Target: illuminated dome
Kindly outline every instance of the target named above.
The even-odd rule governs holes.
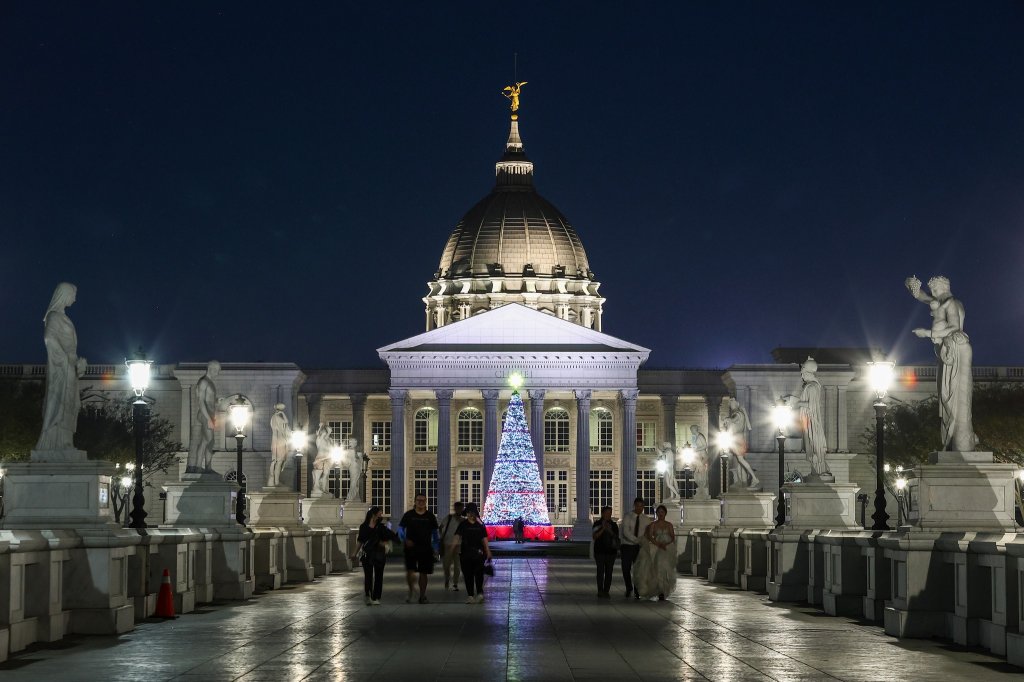
[[[579,236],[561,212],[536,192],[533,183],[533,165],[526,156],[519,132],[518,117],[514,112],[504,155],[496,164],[496,183],[492,191],[465,214],[448,239],[428,294],[424,299],[427,331],[513,301],[600,331],[604,299],[598,296],[599,283],[595,281]]]

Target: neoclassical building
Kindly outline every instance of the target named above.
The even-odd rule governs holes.
[[[769,422],[769,408],[779,396],[800,393],[800,363],[813,354],[823,388],[827,441],[834,467],[868,492],[874,489],[873,459],[865,453],[862,437],[874,417],[865,372],[870,353],[845,349],[776,349],[773,363],[713,369],[654,369],[658,352],[606,333],[614,330],[613,319],[605,325],[602,296],[580,237],[564,215],[537,193],[516,118],[513,122],[492,191],[465,214],[443,244],[440,261],[424,298],[426,332],[379,348],[380,369],[303,369],[293,363],[224,363],[217,387],[219,396],[246,395],[255,411],[245,442],[244,479],[250,491],[265,484],[270,454],[270,419],[275,403],[283,403],[291,423],[312,433],[326,423],[334,440],[354,439],[367,457],[367,499],[394,517],[410,507],[415,493],[425,492],[432,508],[444,511],[455,500],[482,502],[498,451],[503,416],[511,394],[507,376],[516,371],[526,378],[522,391],[552,520],[558,526],[586,526],[605,504],[619,517],[638,493],[655,505],[663,495],[656,468],[659,444],[683,445],[695,425],[712,442],[730,396],[735,396],[751,417],[749,458],[766,491],[778,489],[775,432]],[[193,388],[205,370],[205,362],[158,366],[151,391],[156,413],[174,423],[185,452],[194,416]],[[935,393],[935,366],[901,367],[894,397],[911,402]],[[91,366],[84,378],[87,400],[128,390],[123,365]],[[225,427],[217,440],[214,467],[228,479],[236,479],[233,429]],[[1024,381],[1024,367],[974,367],[978,381]],[[38,381],[44,376],[45,366],[0,365],[0,379]],[[787,442],[786,469],[809,470],[798,433]],[[294,466],[300,466],[300,488],[308,486],[311,449],[290,461],[283,480],[295,481]],[[332,477],[332,486],[343,496],[351,484],[346,470]],[[719,491],[718,469],[711,467],[711,491]],[[680,489],[685,491],[685,471],[678,470]],[[179,471],[168,471],[164,479],[177,479]]]

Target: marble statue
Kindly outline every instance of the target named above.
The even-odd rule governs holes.
[[[809,356],[801,367],[802,391],[796,406],[800,424],[803,431],[803,447],[811,466],[812,475],[818,479],[831,478],[831,473],[826,461],[827,442],[824,425],[824,413],[822,387],[816,376],[817,362]]]
[[[328,493],[328,477],[331,466],[330,457],[330,451],[334,445],[330,434],[330,430],[325,423],[320,423],[315,438],[317,452],[312,464],[313,480],[311,497],[321,497]]]
[[[672,447],[671,443],[664,442],[658,451],[660,456],[666,463],[666,468],[663,477],[665,488],[668,494],[668,502],[671,503],[679,504],[681,498],[677,483],[675,474],[676,466],[677,450]]]
[[[972,349],[969,338],[964,331],[965,310],[963,304],[952,296],[949,279],[942,276],[933,277],[928,282],[929,295],[921,291],[921,281],[915,276],[905,279],[905,285],[915,299],[928,304],[933,319],[931,329],[915,328],[912,333],[921,338],[929,338],[932,342],[940,364],[937,374],[937,384],[940,409],[942,449],[946,451],[970,452],[976,450],[979,440],[973,430],[972,411],[973,378],[972,373]]]
[[[730,398],[728,404],[728,414],[722,421],[721,428],[732,436],[732,449],[727,453],[733,464],[730,474],[732,483],[738,483],[742,474],[745,481],[741,484],[748,489],[753,490],[759,488],[759,481],[745,456],[748,449],[748,434],[751,430],[751,423],[746,411],[735,398]]]
[[[289,423],[284,411],[286,406],[282,403],[277,403],[274,407],[275,411],[270,420],[272,438],[271,443],[271,459],[267,483],[267,487],[276,487],[281,485],[281,477],[289,455],[290,445]]]
[[[214,381],[219,375],[222,366],[216,361],[209,361],[205,374],[198,380],[193,390],[193,400],[194,412],[191,426],[189,451],[185,473],[215,473],[212,469],[214,431],[217,426],[217,414],[219,402]]]
[[[47,352],[47,367],[42,429],[35,449],[39,451],[75,450],[73,441],[81,405],[79,387],[79,378],[84,375],[87,364],[85,359],[77,357],[77,335],[74,325],[65,312],[76,300],[77,288],[72,284],[63,282],[57,285],[44,316],[44,342]]]
[[[695,424],[690,426],[690,442],[695,454],[693,465],[694,477],[696,489],[693,499],[704,500],[710,499],[709,484],[709,463],[707,438]]]
[[[345,498],[346,502],[361,502],[362,463],[361,458],[357,450],[357,441],[354,439],[346,439],[341,441],[341,458],[337,466],[341,469],[347,469],[349,473],[349,477],[350,483],[349,490]]]

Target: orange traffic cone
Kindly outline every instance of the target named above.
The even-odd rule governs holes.
[[[165,568],[159,592],[154,616],[158,617],[171,619],[176,618],[174,604],[174,600],[171,585],[169,570]]]

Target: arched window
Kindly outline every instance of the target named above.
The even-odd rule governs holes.
[[[552,408],[545,413],[544,422],[544,448],[546,452],[568,452],[570,445],[570,427],[569,414],[564,408]]]
[[[457,418],[458,452],[477,452],[483,450],[484,428],[483,414],[475,408],[465,408],[460,411]]]
[[[608,409],[601,407],[592,409],[590,417],[590,445],[591,451],[602,452],[612,452],[614,440],[613,427],[613,418],[611,413]]]
[[[225,475],[224,480],[230,482],[237,481],[237,474],[236,470],[231,470]],[[242,478],[242,483],[243,485],[247,483],[247,476],[243,471]]]
[[[415,413],[414,422],[414,450],[418,452],[437,451],[438,435],[438,414],[436,410],[429,408],[422,408]]]

